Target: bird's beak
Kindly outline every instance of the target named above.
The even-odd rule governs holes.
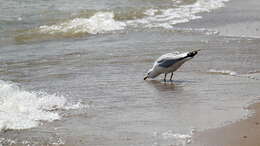
[[[145,80],[149,77],[147,76],[145,76],[144,79]]]

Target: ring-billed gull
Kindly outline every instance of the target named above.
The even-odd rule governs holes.
[[[144,78],[145,81],[148,78],[154,78],[163,73],[165,74],[164,79],[164,81],[166,81],[166,77],[168,73],[171,73],[170,81],[171,81],[173,76],[173,72],[175,72],[182,64],[191,59],[201,50],[196,50],[194,51],[182,53],[171,53],[165,54],[159,57],[155,62],[152,68],[148,71],[146,76]]]

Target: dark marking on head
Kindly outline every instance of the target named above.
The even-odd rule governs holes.
[[[193,57],[199,52],[197,51],[191,51],[193,52],[189,52],[187,55],[187,57]]]

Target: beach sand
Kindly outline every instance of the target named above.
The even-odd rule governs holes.
[[[189,145],[194,146],[259,146],[260,144],[260,139],[259,141],[260,133],[260,103],[256,103],[247,108],[250,110],[256,111],[255,112],[252,117],[248,118],[249,119],[239,121],[234,123],[220,128],[212,129],[197,133],[194,136],[192,144]]]
[[[258,102],[257,100],[255,104],[253,104],[246,108],[247,109],[253,112],[253,114],[247,118],[225,126],[220,128],[211,129],[196,133],[193,138],[192,142],[189,146],[259,146],[260,144],[260,139],[259,141],[260,133],[260,103],[259,101],[260,97],[258,97]],[[259,80],[260,76],[259,72],[256,72],[251,75],[254,78]]]

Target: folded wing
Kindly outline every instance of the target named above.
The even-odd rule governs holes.
[[[171,66],[184,59],[185,58],[180,58],[178,59],[164,59],[160,60],[156,63],[158,63],[158,66],[162,67],[167,68]]]
[[[186,53],[175,55],[177,54],[173,54],[169,53],[169,54],[164,55],[160,57],[157,61],[158,62],[156,62],[159,67],[167,68],[183,60],[187,56]]]

